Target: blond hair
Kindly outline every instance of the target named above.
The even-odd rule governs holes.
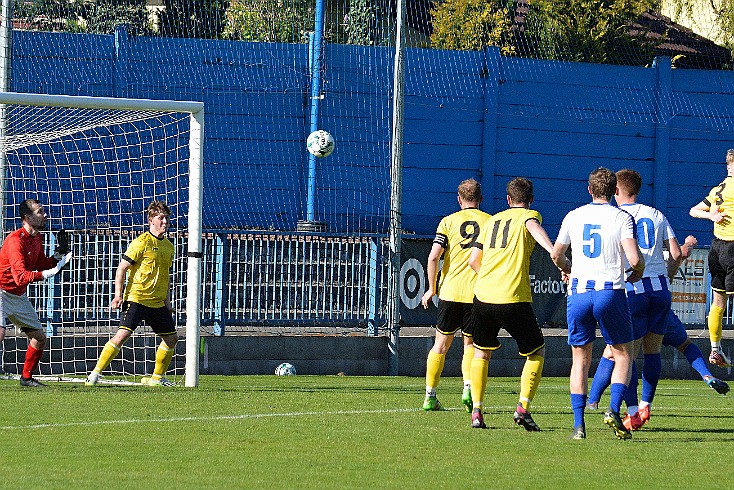
[[[147,214],[149,220],[161,214],[165,214],[166,216],[170,216],[171,214],[170,208],[167,205],[167,204],[161,201],[154,200],[148,205],[147,210]]]
[[[482,199],[482,194],[481,183],[472,178],[462,181],[458,187],[458,194],[461,199],[465,201],[479,203]]]

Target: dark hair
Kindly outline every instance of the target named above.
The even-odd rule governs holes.
[[[480,203],[482,199],[482,193],[481,184],[473,178],[462,181],[458,187],[458,195],[465,201]]]
[[[590,191],[593,198],[604,198],[610,202],[615,193],[617,182],[616,175],[610,170],[604,167],[600,167],[591,172],[588,182]]]
[[[522,177],[517,177],[509,181],[506,187],[507,194],[510,198],[511,202],[515,204],[530,204],[533,199],[533,183],[529,179]]]
[[[20,203],[18,210],[19,210],[19,215],[21,220],[25,220],[26,217],[33,214],[32,205],[40,205],[39,201],[35,199],[26,199]]]
[[[617,187],[630,195],[635,196],[639,195],[642,184],[642,180],[641,176],[637,171],[629,169],[624,169],[616,172],[617,183]]]

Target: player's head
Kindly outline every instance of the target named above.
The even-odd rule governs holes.
[[[171,213],[170,209],[167,204],[161,201],[151,201],[147,208],[148,221],[150,221],[157,216],[161,215],[165,215],[166,217],[170,217]]]
[[[506,188],[508,199],[508,204],[513,205],[522,205],[529,206],[532,202],[534,198],[533,189],[533,183],[529,179],[522,177],[517,177],[508,182]]]
[[[619,192],[629,198],[638,196],[640,192],[642,184],[642,180],[641,176],[637,171],[629,169],[624,169],[616,172],[617,186]]]
[[[24,224],[30,227],[34,230],[45,230],[48,216],[43,207],[37,199],[26,199],[20,203],[18,210],[20,218]]]
[[[610,170],[604,167],[600,167],[592,171],[589,177],[589,191],[593,198],[602,198],[610,202],[616,191],[617,183],[616,175]]]
[[[726,154],[726,162],[727,166],[728,166],[734,163],[734,149],[729,149]]]
[[[481,183],[472,178],[462,181],[458,187],[458,196],[460,200],[460,203],[466,204],[468,203],[478,205],[482,202],[482,194]]]

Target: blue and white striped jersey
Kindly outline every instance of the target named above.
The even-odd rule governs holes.
[[[630,214],[610,204],[590,203],[570,211],[563,220],[556,243],[570,244],[572,253],[572,268],[568,291],[568,295],[593,290],[625,289],[625,265],[626,261],[621,244],[622,240],[635,237],[635,227],[633,218]]]

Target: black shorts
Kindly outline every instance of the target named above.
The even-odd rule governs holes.
[[[728,241],[714,238],[712,242],[708,257],[708,265],[711,276],[711,286],[713,290],[730,294],[734,293],[734,241]]]
[[[473,340],[475,347],[484,350],[497,350],[502,346],[497,337],[500,329],[504,328],[517,342],[519,353],[524,356],[532,355],[544,346],[544,340],[541,328],[538,324],[531,303],[526,302],[503,304],[495,304],[483,303],[475,298],[473,309]]]
[[[165,306],[158,308],[153,308],[129,301],[125,301],[122,305],[122,314],[119,327],[134,332],[143,320],[158,336],[172,335],[176,333],[175,325],[171,314]]]
[[[454,335],[460,328],[465,336],[471,337],[473,332],[472,325],[472,303],[467,303],[439,300],[436,329],[439,332],[445,335]]]

